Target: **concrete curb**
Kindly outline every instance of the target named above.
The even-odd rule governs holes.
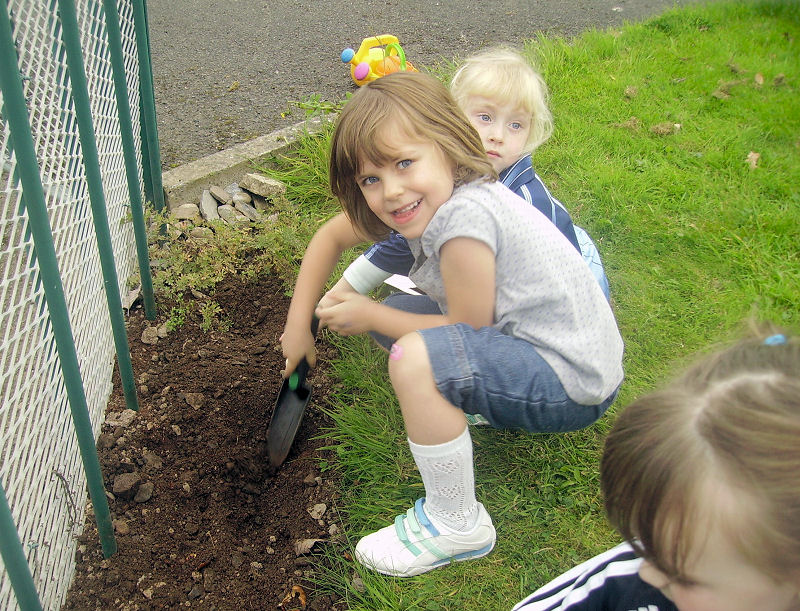
[[[212,185],[223,187],[240,180],[243,175],[254,170],[253,166],[264,162],[270,157],[290,150],[299,137],[307,133],[317,133],[329,119],[318,117],[313,117],[307,120],[248,141],[188,163],[162,173],[162,182],[167,210],[172,210],[185,203],[199,203],[202,191]]]

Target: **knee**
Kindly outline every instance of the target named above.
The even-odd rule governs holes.
[[[412,332],[402,337],[392,344],[390,351],[388,365],[390,378],[393,384],[412,383],[426,373],[430,374],[431,368],[425,343],[420,333]]]

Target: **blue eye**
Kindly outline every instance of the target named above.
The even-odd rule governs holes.
[[[518,122],[513,122],[509,124],[510,128],[515,131],[522,129],[522,124]]]
[[[490,115],[486,113],[481,113],[477,115],[478,119],[482,122],[491,122],[491,119],[492,120]]]
[[[361,185],[364,186],[368,186],[374,184],[379,180],[377,177],[373,176],[369,176],[364,178],[361,180]]]
[[[412,161],[408,159],[404,159],[404,160],[398,162],[398,164],[397,164],[400,169],[404,169],[408,167],[412,164]]]

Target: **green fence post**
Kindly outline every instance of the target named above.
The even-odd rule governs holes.
[[[108,220],[106,203],[86,78],[75,7],[73,0],[59,0],[62,42],[65,50],[70,87],[80,137],[82,162],[84,166],[105,287],[105,292],[114,338],[122,386],[128,409],[138,410],[135,383],[123,312]]]
[[[161,175],[161,164],[153,83],[150,59],[150,52],[145,0],[133,0],[133,9],[139,66],[140,97],[144,112],[144,121],[151,178],[154,204],[157,211],[162,211],[164,207],[164,196]]]
[[[34,246],[70,408],[86,474],[88,488],[93,503],[96,522],[105,558],[113,555],[117,549],[99,461],[97,454],[75,346],[59,271],[46,204],[21,81],[6,2],[0,2],[0,64],[7,67],[0,71],[0,89],[3,95],[5,117],[10,129],[10,140],[17,159],[16,169],[23,187],[23,205],[27,210],[30,230],[34,240]]]
[[[38,611],[42,609],[28,563],[23,550],[2,484],[0,484],[0,553],[19,607],[24,611]]]
[[[138,171],[130,107],[125,70],[117,5],[115,0],[103,0],[116,97],[126,170],[126,174],[132,213],[146,318],[153,320],[156,316],[156,311],[154,298],[142,199],[138,181]]]

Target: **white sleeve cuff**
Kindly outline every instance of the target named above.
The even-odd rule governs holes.
[[[364,255],[360,255],[356,260],[352,262],[344,272],[343,276],[348,283],[358,292],[363,295],[368,293],[375,288],[392,275],[392,272],[387,272],[370,262]]]

